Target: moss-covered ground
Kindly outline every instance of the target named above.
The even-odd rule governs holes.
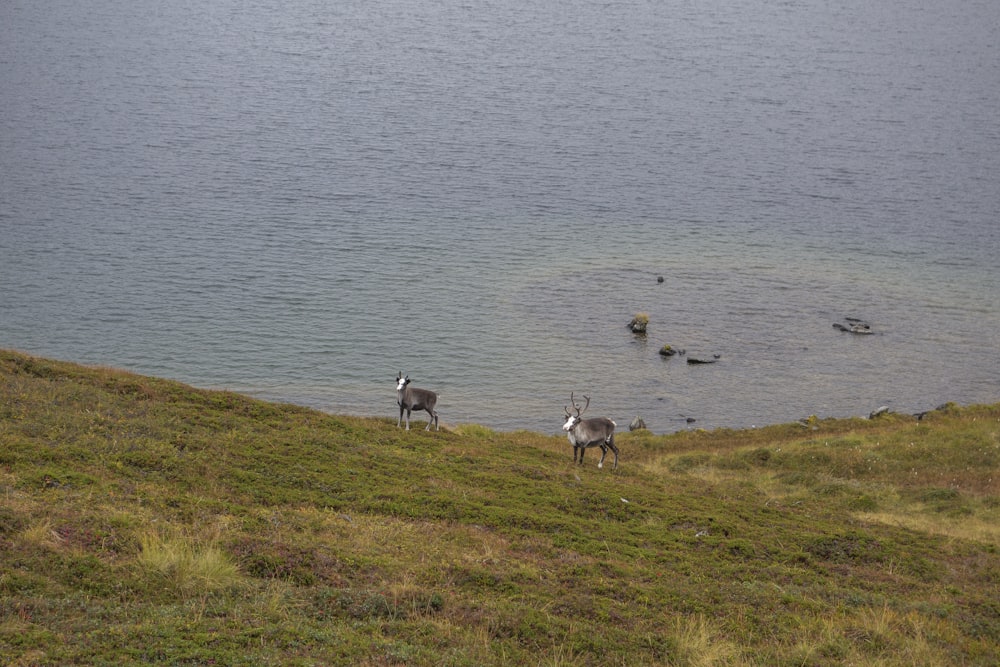
[[[753,430],[619,435],[620,467],[598,470],[593,452],[577,467],[565,438],[526,432],[498,433],[477,425],[453,425],[439,432],[397,430],[394,420],[344,417],[102,368],[92,368],[0,350],[0,664],[24,665],[1000,665],[1000,406],[946,406],[919,419],[891,414],[870,420],[811,420]]]

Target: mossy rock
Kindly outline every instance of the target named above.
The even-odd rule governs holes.
[[[628,326],[633,333],[645,333],[649,322],[649,315],[643,312],[639,312],[633,317]]]

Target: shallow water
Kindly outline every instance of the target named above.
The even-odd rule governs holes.
[[[396,416],[394,378],[400,369],[439,394],[443,422],[557,431],[571,391],[592,396],[591,411],[625,423],[638,414],[657,432],[696,427],[742,427],[819,416],[864,415],[880,405],[913,413],[947,402],[1000,401],[1000,124],[1000,25],[986,0],[947,7],[929,0],[741,2],[378,3],[164,2],[27,3],[16,0],[0,8],[0,345],[87,363],[105,364],[343,413]],[[870,320],[876,335],[852,337],[831,327],[848,315]],[[719,362],[698,367],[656,353],[666,343]],[[650,313],[649,335],[637,339],[624,326],[638,310]]]

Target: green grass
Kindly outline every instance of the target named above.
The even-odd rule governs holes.
[[[430,433],[397,429],[394,420],[336,416],[102,368],[93,368],[0,351],[0,663],[12,665],[807,665],[997,665],[1000,652],[1000,406],[949,406],[918,420],[897,415],[853,420],[815,420],[743,431],[620,434],[621,462],[617,472],[574,466],[566,439],[525,432],[501,433],[473,424]]]

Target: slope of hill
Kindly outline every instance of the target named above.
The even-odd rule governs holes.
[[[574,466],[566,439],[526,432],[500,433],[469,424],[434,432],[398,430],[394,420],[342,417],[109,369],[84,367],[0,349],[0,662],[13,665],[126,664],[217,665],[604,665],[997,665],[1000,659],[1000,406],[942,407],[921,420],[892,414],[871,420],[810,420],[754,430],[621,435],[619,471],[597,470],[593,451],[584,466]]]

